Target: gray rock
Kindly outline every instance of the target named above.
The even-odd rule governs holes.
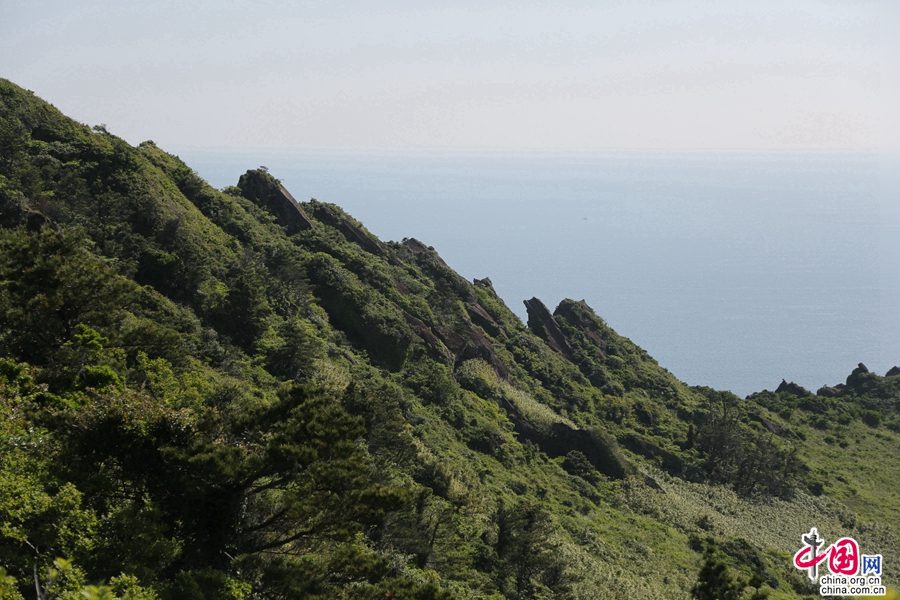
[[[313,223],[301,208],[293,197],[279,182],[266,172],[262,170],[249,170],[240,177],[238,184],[243,196],[274,215],[277,223],[286,229],[289,235],[315,227]]]
[[[571,359],[572,350],[565,336],[554,319],[548,308],[534,296],[532,299],[523,301],[527,309],[529,329],[541,338],[550,348]]]
[[[776,393],[785,392],[800,397],[811,395],[811,392],[799,385],[793,382],[788,383],[783,379],[781,383],[775,391]]]

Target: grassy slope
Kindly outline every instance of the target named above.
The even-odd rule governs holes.
[[[761,493],[740,495],[703,475],[708,455],[685,441],[708,420],[712,405],[709,395],[680,383],[637,346],[613,332],[586,307],[573,303],[553,317],[571,346],[567,358],[519,321],[487,285],[466,282],[417,241],[381,244],[335,205],[303,203],[316,228],[289,236],[268,213],[235,189],[214,191],[179,160],[147,142],[135,150],[113,136],[89,131],[10,83],[0,82],[7,131],[21,134],[25,148],[4,147],[4,156],[20,157],[2,181],[5,226],[12,229],[38,213],[58,227],[82,227],[98,255],[115,260],[115,269],[154,296],[157,308],[129,317],[162,323],[161,314],[181,314],[182,325],[165,325],[189,350],[177,356],[168,349],[148,353],[150,360],[165,360],[173,378],[137,376],[137,354],[125,350],[133,340],[116,328],[102,331],[127,354],[121,368],[124,384],[158,401],[186,407],[204,404],[221,389],[238,388],[246,401],[269,402],[283,380],[308,381],[343,397],[347,408],[367,419],[367,450],[379,478],[422,498],[415,508],[394,514],[369,545],[395,561],[394,574],[413,580],[432,578],[461,597],[515,595],[484,562],[503,560],[498,522],[504,507],[537,502],[546,512],[547,524],[538,541],[554,555],[544,562],[562,571],[556,593],[579,598],[686,598],[700,568],[702,539],[715,537],[737,570],[763,573],[779,599],[805,592],[803,578],[788,562],[801,534],[814,525],[831,541],[844,534],[855,534],[866,551],[884,553],[888,579],[896,581],[900,550],[896,531],[900,502],[892,491],[899,459],[896,431],[859,421],[865,398],[843,403],[860,408],[848,422],[825,431],[808,425],[819,415],[842,408],[801,407],[793,396],[782,394],[736,404],[737,424],[749,439],[773,438],[780,448],[795,448],[808,469],[797,473],[798,490],[784,499]],[[563,468],[572,449],[587,454],[603,474]],[[750,415],[760,416],[789,432],[776,437]],[[881,406],[883,424],[897,423],[895,405]],[[165,574],[145,575],[146,586],[161,585]],[[371,241],[367,251],[347,230],[359,232]],[[819,481],[826,495],[810,495]],[[778,411],[781,404],[796,404],[792,412]]]

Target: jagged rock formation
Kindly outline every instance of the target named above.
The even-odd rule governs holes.
[[[294,198],[281,184],[265,171],[261,170],[249,170],[239,178],[238,187],[244,196],[270,212],[275,216],[277,223],[285,228],[287,232],[291,234],[313,228],[314,224],[302,209]]]
[[[486,277],[482,279],[473,278],[473,285],[483,287],[489,290],[493,297],[498,297],[496,292],[493,287],[492,282],[489,277]]]
[[[572,359],[572,350],[565,336],[547,308],[538,298],[534,297],[532,299],[523,301],[526,307],[528,318],[528,328],[541,338],[552,349],[566,357]]]
[[[476,297],[473,294],[464,304],[467,312],[473,323],[481,327],[491,335],[507,337],[505,333],[500,326],[478,302]]]
[[[593,311],[584,300],[577,302],[570,300],[563,300],[554,311],[554,316],[560,317],[577,329],[597,348],[598,353],[601,358],[606,356],[607,343],[603,337],[603,333],[598,323],[598,319]]]
[[[810,391],[793,382],[788,383],[783,379],[780,385],[775,389],[776,393],[784,392],[800,397],[811,395]]]
[[[345,217],[337,213],[328,206],[314,200],[310,202],[311,211],[316,219],[329,226],[334,227],[340,231],[348,241],[355,243],[360,246],[363,250],[372,254],[383,256],[388,254],[384,244],[378,240],[372,237]]]
[[[858,363],[858,365],[846,379],[846,386],[851,389],[858,391],[866,391],[875,389],[878,385],[878,376],[870,372],[866,366],[862,363]]]
[[[440,265],[444,267],[449,268],[448,266],[432,247],[427,246],[420,241],[414,238],[403,238],[402,244],[406,250],[416,255],[421,254],[426,254]]]
[[[509,370],[503,362],[497,355],[492,343],[483,333],[469,321],[461,333],[449,327],[437,325],[432,329],[441,340],[453,354],[455,364],[460,364],[466,360],[477,358],[483,360],[492,366],[494,370],[501,378],[505,379],[509,377]]]

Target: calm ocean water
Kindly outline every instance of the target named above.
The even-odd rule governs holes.
[[[614,328],[640,345],[680,379],[692,385],[706,385],[743,395],[793,380],[810,389],[843,381],[859,361],[881,374],[900,361],[900,189],[895,162],[873,154],[806,153],[566,154],[435,154],[183,150],[179,155],[216,187],[232,186],[246,169],[266,165],[298,199],[315,198],[340,205],[383,240],[413,237],[435,247],[448,264],[468,279],[489,277],[508,306],[525,320],[524,299],[536,296],[553,309],[562,298],[584,299]]]

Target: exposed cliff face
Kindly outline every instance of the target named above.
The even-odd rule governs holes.
[[[366,233],[343,215],[339,214],[326,205],[316,201],[310,201],[311,211],[315,218],[323,223],[339,230],[348,241],[355,243],[367,252],[381,256],[388,254],[384,244]]]
[[[469,359],[478,358],[486,361],[502,379],[509,378],[509,369],[498,356],[490,339],[470,322],[464,324],[461,332],[445,326],[435,326],[434,331],[454,355],[454,364],[457,365]]]
[[[243,195],[274,215],[277,223],[283,227],[291,235],[314,227],[313,223],[290,193],[276,180],[264,170],[249,170],[239,178],[238,186]]]
[[[607,343],[603,336],[603,332],[598,318],[592,308],[586,304],[583,300],[578,302],[566,299],[561,302],[554,312],[554,316],[560,317],[583,334],[597,350],[598,356],[602,358],[606,356]]]
[[[546,306],[534,296],[532,299],[523,301],[526,307],[528,318],[528,328],[546,342],[549,347],[567,358],[572,359],[572,350],[566,338]]]

